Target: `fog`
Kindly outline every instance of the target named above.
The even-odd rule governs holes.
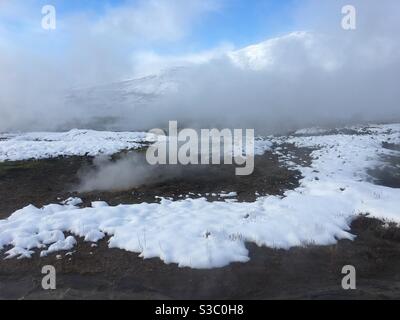
[[[149,47],[157,41],[173,46],[185,38],[183,30],[189,29],[189,17],[198,17],[214,8],[209,1],[208,6],[185,5],[183,1],[173,1],[171,6],[160,0],[162,10],[157,12],[142,3],[141,7],[130,9],[140,21],[129,27],[138,30],[129,37],[123,22],[127,14],[123,9],[109,11],[107,17],[94,24],[83,15],[66,18],[60,22],[61,45],[53,50],[38,50],[36,46],[22,45],[28,38],[12,38],[0,27],[0,33],[6,41],[0,41],[0,131],[65,130],[77,127],[83,128],[123,130],[146,130],[166,127],[169,120],[177,120],[181,126],[199,128],[255,128],[258,132],[273,133],[311,126],[338,126],[356,123],[400,121],[399,94],[398,86],[400,75],[400,2],[395,0],[378,1],[370,0],[351,0],[357,11],[357,30],[347,31],[341,28],[341,7],[349,1],[304,1],[301,6],[293,10],[297,33],[281,35],[265,44],[264,61],[243,60],[243,54],[216,50],[218,54],[200,63],[182,59],[183,68],[176,72],[177,89],[158,94],[146,100],[122,99],[112,91],[105,90],[100,99],[94,101],[83,94],[77,99],[67,99],[76,88],[90,88],[137,76],[134,70],[143,70],[140,59],[134,59],[142,47]],[[166,16],[161,25],[167,32],[164,38],[147,25],[153,17]],[[179,66],[181,60],[168,57],[160,69]],[[52,41],[59,41],[56,34],[50,37]],[[135,46],[129,46],[130,40],[134,42]]]

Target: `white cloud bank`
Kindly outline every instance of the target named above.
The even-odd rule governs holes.
[[[178,120],[183,125],[198,127],[250,127],[267,131],[286,130],[315,125],[335,125],[358,122],[399,120],[400,116],[398,83],[400,71],[400,45],[398,38],[400,23],[400,3],[395,0],[386,0],[379,3],[373,0],[353,1],[358,13],[357,31],[341,30],[341,5],[348,4],[343,1],[306,1],[296,15],[299,27],[311,30],[291,33],[235,52],[228,46],[188,55],[162,55],[148,48],[159,43],[182,44],[196,21],[209,12],[220,9],[218,1],[174,1],[154,0],[122,8],[108,9],[103,17],[89,23],[83,16],[68,17],[60,23],[60,29],[70,37],[64,43],[65,51],[42,56],[36,51],[20,51],[16,43],[8,41],[8,48],[0,58],[0,65],[4,71],[0,75],[0,131],[69,129],[74,127],[142,130],[165,126],[169,120]],[[155,95],[136,91],[138,81],[131,88],[128,83],[115,83],[98,91],[80,92],[80,96],[66,101],[65,96],[70,88],[90,84],[109,83],[122,78],[132,78],[135,72],[142,75],[182,65],[187,67],[176,72],[170,72],[154,78]],[[162,81],[178,83],[171,92],[164,91],[162,97],[156,99]],[[91,93],[95,92],[97,96],[94,100]]]

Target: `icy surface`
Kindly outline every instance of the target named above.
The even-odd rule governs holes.
[[[91,156],[95,156],[100,154],[111,155],[123,150],[140,148],[142,142],[153,142],[154,136],[146,133],[126,132],[112,132],[85,130],[79,130],[75,129],[68,132],[56,133],[40,132],[34,133],[12,134],[0,134],[0,161],[13,161],[35,159],[52,158],[62,156],[81,156],[86,155]]]
[[[359,134],[348,135],[344,134],[317,136],[295,136],[272,138],[276,144],[293,143],[298,146],[314,148],[312,166],[296,166],[303,174],[300,187],[285,193],[284,197],[274,196],[260,197],[254,203],[222,202],[208,202],[204,199],[188,199],[177,201],[162,199],[161,203],[109,206],[103,202],[95,202],[88,209],[75,206],[81,202],[72,198],[63,205],[53,204],[40,208],[29,206],[14,213],[10,218],[0,221],[0,247],[13,246],[6,254],[10,257],[30,257],[34,248],[40,248],[42,255],[61,250],[71,250],[75,243],[75,237],[81,237],[93,243],[109,235],[109,246],[138,253],[144,258],[158,257],[166,263],[177,263],[180,267],[203,268],[223,267],[232,262],[245,262],[250,259],[244,243],[252,242],[258,245],[284,249],[311,244],[326,245],[333,244],[339,239],[355,239],[349,232],[351,221],[361,213],[400,223],[400,190],[371,184],[365,169],[379,165],[383,154],[400,154],[382,147],[383,142],[400,143],[400,125],[385,125],[356,130]],[[276,149],[283,163],[292,162]],[[65,233],[74,235],[66,238]],[[265,145],[270,149],[270,142]]]

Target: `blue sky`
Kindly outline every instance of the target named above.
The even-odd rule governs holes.
[[[212,46],[221,41],[232,41],[239,45],[244,45],[256,41],[264,40],[265,38],[293,30],[294,25],[292,13],[294,8],[300,3],[305,1],[299,0],[222,0],[220,10],[209,14],[198,25],[191,36],[203,46]],[[59,15],[81,12],[89,12],[96,13],[100,16],[104,14],[105,8],[122,6],[127,4],[134,5],[140,1],[136,0],[74,0],[56,0],[55,2]],[[52,3],[48,0],[40,0],[39,5]]]
[[[293,12],[298,5],[305,2],[301,0],[211,0],[221,5],[217,10],[208,12],[199,18],[185,37],[183,41],[179,41],[172,46],[162,45],[156,48],[164,53],[175,53],[187,50],[200,51],[215,47],[222,43],[230,43],[237,47],[241,47],[262,41],[268,38],[295,30],[295,23],[293,17]],[[44,4],[54,4],[57,10],[57,15],[59,19],[78,14],[87,14],[95,20],[105,16],[107,9],[128,6],[134,7],[140,4],[140,0],[59,0],[30,0],[35,8],[39,11]],[[8,24],[10,29],[12,24]]]
[[[216,45],[219,41],[230,41],[240,47],[262,41],[269,37],[292,31],[294,26],[291,15],[295,0],[233,0],[228,2],[224,9],[210,16],[207,20],[193,35],[198,40],[201,45],[210,46]]]

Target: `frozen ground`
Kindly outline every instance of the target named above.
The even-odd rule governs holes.
[[[84,237],[86,241],[95,242],[110,235],[109,246],[140,253],[143,258],[158,257],[167,263],[173,263],[193,268],[210,268],[221,267],[233,262],[245,262],[249,260],[246,242],[252,242],[258,245],[284,249],[312,244],[326,245],[335,243],[338,239],[354,239],[349,232],[351,223],[360,213],[400,223],[400,190],[374,185],[367,173],[368,169],[379,166],[383,156],[399,155],[399,151],[385,148],[386,144],[398,145],[400,141],[400,124],[353,128],[349,128],[344,132],[331,132],[320,130],[303,130],[289,137],[267,137],[264,145],[269,149],[274,142],[274,152],[280,155],[282,164],[297,168],[304,175],[299,188],[285,192],[284,197],[276,196],[259,197],[254,203],[238,203],[231,199],[224,202],[209,202],[204,199],[188,199],[177,201],[163,199],[161,203],[109,206],[103,202],[94,202],[90,208],[79,208],[79,199],[72,199],[63,204],[53,204],[40,208],[29,206],[14,213],[10,218],[0,221],[0,247],[13,246],[7,253],[9,257],[30,257],[34,248],[39,248],[44,256],[55,251],[73,249],[77,236]],[[312,155],[313,160],[310,166],[296,164],[281,152],[281,145],[292,143],[299,147],[316,148]],[[48,149],[43,153],[36,148],[36,158],[55,156]],[[0,144],[1,151],[9,155],[5,144],[13,140],[2,140]],[[7,137],[18,141],[18,136]],[[25,154],[24,149],[20,149],[20,154]]]
[[[8,134],[6,133],[0,134],[0,161],[16,161],[34,159],[38,159],[53,158],[61,156],[96,156],[102,154],[107,155],[111,155],[123,150],[140,148],[143,143],[151,142],[154,136],[146,133],[130,132],[110,132],[86,130],[79,130],[75,129],[68,132],[56,133],[41,132],[17,134]]]

